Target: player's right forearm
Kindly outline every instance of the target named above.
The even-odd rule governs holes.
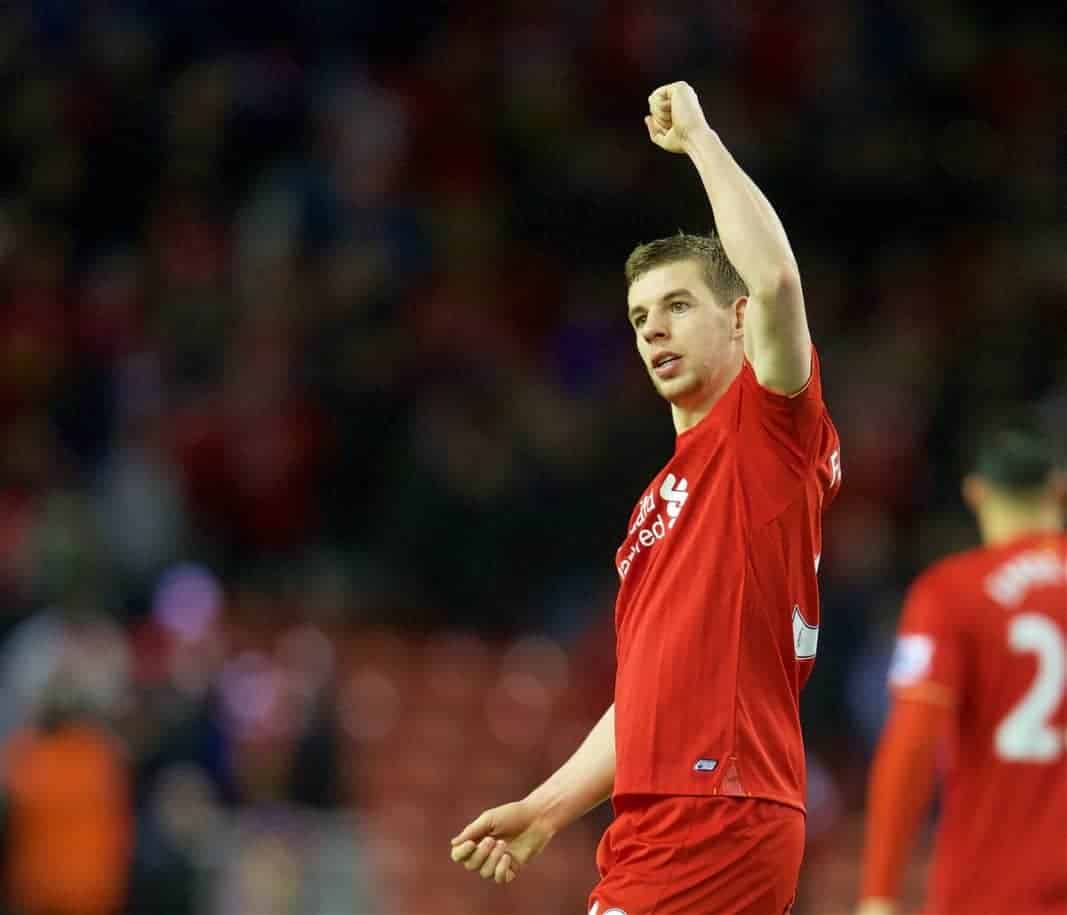
[[[526,802],[534,807],[553,832],[557,832],[609,798],[613,788],[616,764],[615,743],[615,713],[613,704],[593,728],[575,753],[549,778],[526,798]]]
[[[715,131],[706,127],[687,139],[685,148],[697,170],[707,193],[724,250],[746,284],[751,295],[765,301],[774,301],[783,276],[797,273],[796,259],[781,220],[764,194],[734,158]]]

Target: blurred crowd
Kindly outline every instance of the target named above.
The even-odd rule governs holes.
[[[0,699],[6,897],[12,915],[346,912],[392,915],[493,910],[495,897],[433,888],[423,900],[384,893],[437,868],[451,828],[543,772],[611,700],[613,552],[636,496],[672,450],[672,428],[632,349],[621,266],[634,244],[712,221],[693,169],[649,144],[641,118],[650,90],[682,77],[697,88],[710,122],[778,208],[797,252],[829,402],[843,439],[844,489],[829,518],[821,573],[826,621],[804,710],[813,763],[807,912],[843,911],[852,889],[864,766],[884,713],[883,669],[903,587],[932,558],[976,539],[957,496],[972,434],[985,419],[1024,403],[1067,430],[1067,271],[1064,35],[1040,18],[1042,5],[903,0],[580,2],[233,3],[36,0],[0,11],[0,524]],[[560,850],[516,912],[578,911],[591,880],[597,819]]]

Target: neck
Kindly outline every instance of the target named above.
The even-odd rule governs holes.
[[[1046,533],[1053,534],[1061,532],[1064,527],[1064,514],[1055,503],[1045,505],[1020,507],[1003,505],[992,507],[980,517],[979,524],[983,541],[988,545],[1002,544],[1026,536]]]
[[[739,357],[726,375],[716,379],[706,387],[688,397],[683,401],[671,402],[672,421],[678,436],[695,426],[706,417],[734,380],[742,368],[742,357]]]

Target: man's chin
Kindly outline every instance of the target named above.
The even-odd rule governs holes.
[[[653,384],[658,394],[674,406],[682,406],[696,394],[699,386],[691,379],[681,378],[674,378],[663,380],[653,377]]]

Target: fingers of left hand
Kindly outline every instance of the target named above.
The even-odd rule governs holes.
[[[470,856],[464,863],[464,867],[469,871],[480,870],[486,859],[490,854],[495,844],[493,840],[488,837],[481,842]]]
[[[514,879],[514,873],[510,854],[504,852],[496,868],[493,877],[497,884],[503,884]]]
[[[489,855],[480,869],[480,876],[484,879],[489,879],[494,878],[498,867],[506,851],[506,844],[502,841],[497,841]]]

